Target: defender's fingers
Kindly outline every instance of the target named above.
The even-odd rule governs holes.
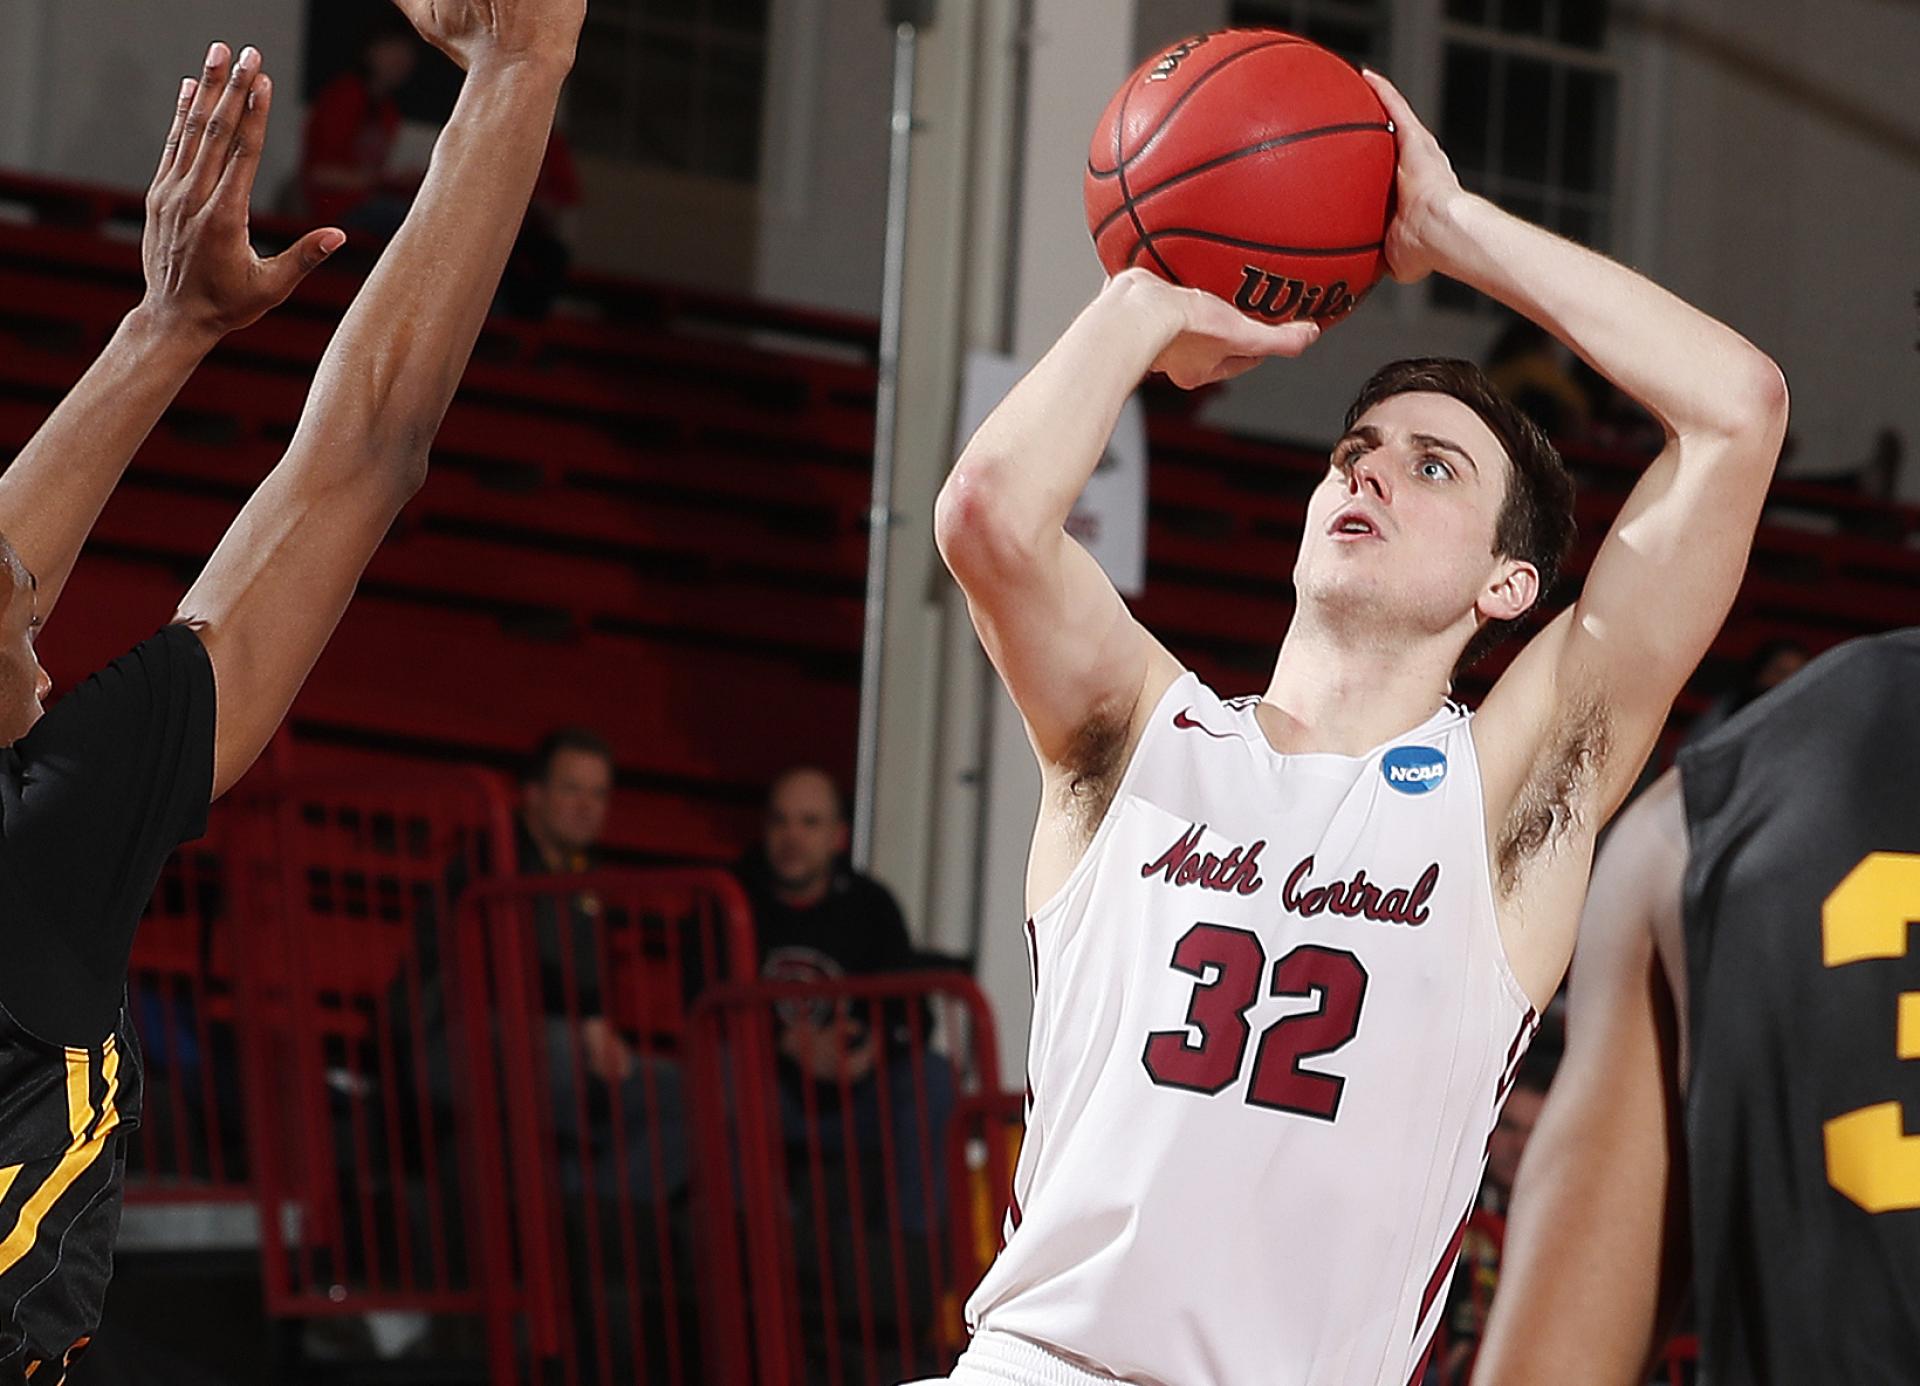
[[[199,86],[198,80],[192,77],[183,78],[176,102],[173,119],[167,135],[153,181],[153,186],[157,187],[168,175],[174,165],[188,115]]]
[[[217,101],[209,114],[189,175],[195,191],[201,200],[211,196],[232,156],[261,64],[259,51],[250,46],[244,48],[228,70]]]
[[[224,92],[231,56],[230,50],[224,42],[216,41],[211,44],[186,118],[183,123],[181,139],[169,172],[177,177],[183,175],[193,167],[207,122],[217,101]]]
[[[236,209],[244,217],[248,208],[269,124],[273,85],[270,77],[262,71],[254,79],[237,122],[225,163],[217,172],[212,201],[229,210]]]

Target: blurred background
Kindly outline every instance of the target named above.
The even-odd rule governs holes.
[[[1096,115],[1138,61],[1166,43],[1223,25],[1284,27],[1388,73],[1423,113],[1471,189],[1635,266],[1735,327],[1781,363],[1794,393],[1792,432],[1746,586],[1648,773],[1703,721],[1717,719],[1843,638],[1920,621],[1920,124],[1905,98],[1920,28],[1914,0],[594,0],[533,209],[432,473],[372,569],[262,774],[280,785],[271,799],[241,795],[209,843],[175,868],[136,968],[154,1082],[103,1351],[74,1380],[512,1379],[894,1380],[954,1343],[955,1299],[1023,1083],[1029,987],[1021,883],[1038,781],[1016,721],[931,543],[932,499],[972,420],[1032,362],[1101,281],[1080,210],[1086,143]],[[437,1119],[401,1120],[407,1098],[433,1087],[421,940],[450,926],[470,878],[515,873],[542,880],[518,907],[526,930],[599,936],[609,992],[622,975],[606,936],[621,919],[640,929],[639,969],[733,886],[634,898],[552,882],[609,868],[722,868],[745,891],[737,912],[760,934],[698,980],[737,969],[805,984],[767,941],[790,912],[873,888],[851,908],[871,946],[819,974],[968,977],[965,989],[844,995],[913,1079],[900,1103],[939,1119],[919,1197],[939,1216],[880,1219],[897,1234],[859,1271],[830,1268],[822,1204],[776,1221],[794,1270],[792,1351],[783,1363],[715,1357],[716,1270],[662,1271],[595,1318],[581,1270],[595,1156],[556,1157],[549,1274],[576,1287],[563,1304],[527,1292],[530,1223],[494,1249],[502,1280],[448,1271],[479,1244],[441,1246],[441,1279],[396,1262],[406,1226],[422,1245],[520,1206],[523,1177],[510,1140],[488,1175],[416,1148]],[[347,226],[350,248],[262,324],[226,343],[170,413],[105,516],[42,648],[57,685],[69,685],[160,622],[287,436],[326,335],[399,220],[459,77],[373,0],[12,0],[0,10],[0,453],[11,456],[138,294],[140,202],[182,78],[214,39],[258,45],[277,81],[275,123],[255,200],[262,244],[325,220]],[[1458,285],[1384,286],[1302,359],[1197,395],[1148,385],[1115,441],[1122,479],[1097,499],[1083,528],[1144,621],[1225,694],[1262,688],[1289,613],[1294,536],[1343,409],[1370,368],[1396,355],[1465,355],[1483,362],[1557,437],[1582,484],[1581,546],[1560,602],[1659,436],[1648,419],[1550,341]],[[584,993],[572,972],[531,1003],[536,1016],[612,1021],[625,1058],[560,1045],[614,1088],[662,1055],[732,1064],[747,1011],[703,1038]],[[304,947],[328,932],[386,923],[371,965],[316,990]],[[670,1177],[606,1195],[653,1205],[661,1247],[711,1245]],[[790,1042],[791,1007],[760,1038],[782,1046],[770,1110],[819,1084]],[[890,132],[896,99],[911,98],[887,308]],[[869,571],[877,424],[892,481],[885,560]],[[756,1290],[726,1319],[741,1342],[782,1314]],[[608,1322],[658,1320],[653,1348],[612,1337]],[[766,1118],[817,1152],[819,1117]],[[676,1109],[649,1083],[637,1099],[655,1125]],[[263,961],[238,941],[256,923],[276,949]],[[848,1125],[886,1126],[850,1089]],[[497,985],[504,955],[488,954],[468,980]],[[417,892],[404,907],[379,904],[380,880]],[[600,1128],[620,1125],[604,1092],[587,1104]],[[1460,690],[1472,702],[1499,671],[1497,659]]]

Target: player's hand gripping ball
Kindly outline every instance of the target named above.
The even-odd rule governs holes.
[[[1247,314],[1270,323],[1309,318],[1325,326],[1346,316],[1386,270],[1383,247],[1392,212],[1396,152],[1393,129],[1381,102],[1358,71],[1330,51],[1307,40],[1274,30],[1227,30],[1184,40],[1145,62],[1118,90],[1094,130],[1083,188],[1088,222],[1100,260],[1110,275],[1137,265],[1177,284],[1201,288],[1230,301]]]

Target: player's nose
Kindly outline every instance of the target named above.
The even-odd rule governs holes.
[[[1348,471],[1349,493],[1357,497],[1365,493],[1385,503],[1391,503],[1391,494],[1384,473],[1369,456],[1363,456],[1354,460]]]

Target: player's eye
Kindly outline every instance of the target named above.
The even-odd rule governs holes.
[[[1419,474],[1429,480],[1451,480],[1456,474],[1451,464],[1433,455],[1425,455],[1418,459],[1416,465]]]

